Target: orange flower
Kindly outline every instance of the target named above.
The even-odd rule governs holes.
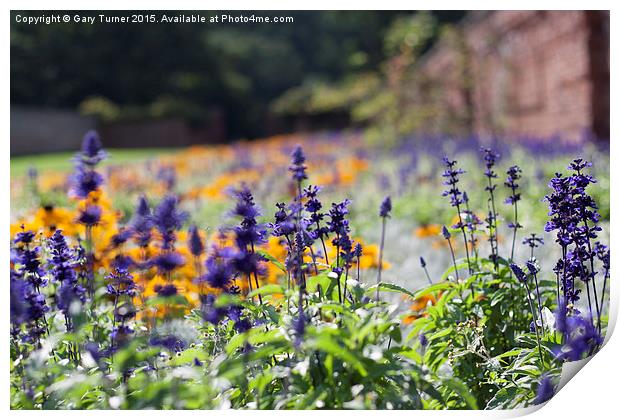
[[[415,233],[416,237],[420,238],[433,237],[439,235],[441,231],[441,227],[439,225],[435,224],[429,224],[427,225],[423,225],[418,227],[415,231]]]
[[[437,300],[441,295],[440,292],[437,297],[431,294],[424,295],[421,297],[415,300],[409,308],[413,313],[408,315],[403,319],[403,323],[408,325],[417,319],[421,317],[427,316],[426,312],[426,308],[435,304]]]

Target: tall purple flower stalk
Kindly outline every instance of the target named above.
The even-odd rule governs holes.
[[[176,196],[172,195],[167,195],[158,205],[153,213],[152,220],[154,227],[160,232],[162,239],[162,249],[167,250],[174,248],[174,242],[176,239],[176,231],[180,229],[189,215],[185,212],[180,210],[178,206],[178,200]]]
[[[96,166],[107,157],[107,153],[103,149],[101,141],[96,131],[88,131],[83,139],[81,150],[75,157],[74,161],[76,165],[74,173],[71,178],[71,186],[70,193],[76,197],[82,199],[89,197],[90,193],[98,190],[103,182],[103,177],[96,170]],[[102,213],[101,208],[95,204],[87,204],[80,212],[78,216],[77,222],[85,226],[87,285],[89,294],[92,299],[95,287],[94,266],[94,248],[92,230],[100,221]]]
[[[327,227],[321,225],[325,215],[321,210],[322,208],[322,204],[318,198],[318,194],[320,190],[319,187],[310,185],[305,189],[303,193],[307,200],[305,204],[305,209],[309,214],[309,225],[313,227],[313,228],[310,232],[313,239],[319,239],[321,243],[326,263],[329,265],[329,261],[324,238],[327,237],[329,231]]]
[[[507,172],[507,178],[503,185],[511,189],[511,194],[506,198],[505,203],[513,206],[514,215],[513,220],[507,226],[513,230],[513,235],[510,258],[510,262],[512,262],[514,258],[514,254],[517,232],[518,229],[522,228],[518,221],[518,202],[521,198],[521,195],[518,191],[519,186],[518,182],[521,177],[521,169],[516,165],[509,168]]]
[[[535,282],[537,300],[537,304],[539,317],[540,326],[543,336],[544,334],[544,325],[542,311],[543,306],[541,300],[541,295],[539,287],[538,277],[537,275],[540,270],[536,265],[534,260],[530,260],[525,264],[528,270]]]
[[[562,256],[558,261],[554,269],[558,290],[561,288],[563,293],[562,297],[558,296],[558,305],[561,300],[564,304],[574,303],[579,299],[578,294],[574,289],[572,279],[568,274],[566,261],[568,252],[568,247],[571,242],[569,231],[574,225],[572,206],[572,197],[568,178],[556,172],[556,177],[551,179],[549,186],[553,189],[552,193],[544,197],[548,203],[550,220],[545,224],[545,231],[549,232],[556,231],[556,242],[560,245],[562,252]]]
[[[446,167],[445,171],[442,175],[445,179],[444,184],[449,188],[441,194],[450,198],[451,205],[455,207],[459,221],[452,227],[461,230],[466,253],[466,257],[468,266],[469,274],[472,274],[472,269],[469,254],[468,242],[465,230],[465,224],[463,221],[461,213],[461,207],[464,203],[462,196],[464,194],[458,189],[459,176],[465,172],[461,169],[456,167],[457,162],[456,160],[452,161],[445,157],[444,156],[443,161]]]
[[[138,292],[137,287],[133,280],[133,276],[124,268],[117,268],[106,278],[110,281],[107,286],[107,294],[113,297],[114,301],[113,318],[113,327],[110,335],[111,341],[111,351],[115,351],[121,346],[126,343],[133,331],[133,329],[127,325],[128,321],[135,317],[136,310],[133,304],[133,298]]]
[[[549,213],[550,219],[544,227],[547,232],[556,231],[556,242],[562,247],[562,256],[554,268],[558,285],[558,289],[562,288],[563,297],[558,296],[558,303],[561,299],[566,305],[571,304],[579,299],[579,291],[576,287],[576,280],[580,280],[584,283],[588,301],[589,313],[592,318],[595,309],[597,318],[597,327],[600,333],[601,304],[599,306],[598,292],[596,286],[596,272],[593,261],[597,258],[596,245],[592,246],[592,241],[597,238],[597,232],[602,229],[597,225],[600,217],[597,211],[597,207],[592,197],[587,194],[586,189],[590,184],[597,181],[590,175],[584,174],[583,170],[592,164],[581,159],[576,159],[567,167],[573,171],[572,175],[567,177],[557,174],[549,184],[553,191],[545,197],[549,205]],[[591,294],[591,287],[594,294],[593,300]],[[594,299],[594,311],[592,304]],[[608,274],[608,263],[606,270]]]
[[[341,280],[340,278],[343,271],[341,267],[341,239],[343,236],[347,236],[350,231],[349,222],[346,218],[349,212],[348,207],[350,203],[350,200],[346,199],[339,203],[333,203],[329,213],[330,220],[328,222],[328,230],[336,235],[332,240],[332,244],[336,247],[336,260],[334,266],[334,271],[338,277],[337,283],[339,302],[343,303],[341,284]]]
[[[149,245],[152,235],[152,229],[154,225],[150,207],[146,196],[141,195],[138,200],[135,212],[130,222],[130,229],[134,236],[135,243],[144,250]],[[142,257],[145,259],[146,255]]]
[[[222,247],[213,246],[213,248],[205,262],[205,274],[200,278],[199,283],[201,284],[205,283],[212,288],[220,290],[224,293],[228,291],[232,283],[234,273],[234,269],[231,263],[231,259],[234,255],[233,249],[227,247],[221,248]]]
[[[40,339],[49,330],[45,314],[49,309],[44,295],[41,289],[48,284],[45,271],[41,265],[40,254],[41,250],[39,246],[34,246],[35,234],[31,231],[22,231],[17,234],[13,242],[17,247],[12,261],[19,266],[17,271],[11,271],[11,280],[15,296],[17,300],[14,305],[14,310],[22,309],[22,316],[17,316],[12,312],[14,320],[20,320],[14,325],[16,333],[15,338],[19,335],[18,331],[22,329],[20,323],[26,324],[26,332],[21,338],[26,342],[40,344]]]
[[[30,231],[19,232],[13,242],[18,247],[12,250],[11,260],[16,266],[16,270],[11,269],[10,278],[11,335],[15,340],[17,346],[20,339],[26,342],[35,343],[38,347],[42,336],[49,330],[45,314],[49,309],[41,288],[47,285],[47,279],[40,260],[40,248],[34,245],[34,233]],[[22,325],[25,325],[25,333],[22,334]]]
[[[78,302],[82,305],[86,300],[86,290],[79,284],[75,268],[76,268],[75,256],[68,246],[65,238],[61,231],[57,230],[50,238],[49,242],[50,250],[50,273],[53,279],[61,285],[57,290],[56,303],[59,309],[64,314],[67,331],[72,331],[72,319],[71,307],[74,302]]]
[[[353,252],[356,259],[357,267],[357,278],[358,282],[361,282],[360,268],[361,264],[361,258],[363,255],[363,248],[362,246],[358,241],[355,245],[354,250]]]
[[[596,179],[591,175],[582,173],[584,169],[592,166],[592,164],[582,159],[575,159],[567,168],[573,170],[573,174],[570,178],[573,189],[573,197],[576,207],[576,218],[581,225],[576,228],[572,233],[573,241],[575,245],[575,253],[579,255],[581,259],[581,278],[586,284],[586,289],[591,312],[590,284],[592,286],[594,300],[597,317],[597,326],[600,333],[601,327],[600,320],[601,314],[598,299],[598,295],[595,277],[597,273],[594,267],[594,262],[596,254],[593,250],[592,241],[597,238],[597,232],[602,231],[598,224],[601,216],[597,213],[598,208],[593,198],[587,194],[586,189],[591,183],[596,183]]]
[[[188,230],[188,236],[187,243],[188,249],[193,258],[195,268],[198,278],[202,275],[201,257],[205,250],[205,246],[199,233],[198,228],[193,224]]]
[[[302,218],[302,213],[303,207],[302,203],[303,197],[302,184],[304,180],[308,178],[306,171],[307,167],[305,164],[306,158],[302,148],[299,144],[291,154],[291,163],[289,170],[296,185],[296,195],[295,199],[297,212],[295,219],[296,232],[295,237],[295,265],[297,273],[297,281],[300,286],[299,303],[299,307],[302,308],[303,295],[305,292],[305,280],[302,268],[304,251],[307,245],[313,258],[316,273],[318,271],[315,254],[312,248],[312,244],[314,237],[306,231],[310,223]]]
[[[433,283],[428,271],[426,267],[427,267],[427,264],[425,260],[421,255],[420,258],[420,264],[424,271],[426,275],[428,282],[432,285]]]
[[[251,192],[248,187],[244,185],[238,190],[234,191],[234,195],[237,201],[235,207],[232,212],[233,215],[241,218],[240,223],[234,228],[235,236],[235,243],[238,249],[238,253],[233,259],[233,263],[237,271],[247,277],[248,281],[249,290],[252,291],[252,275],[254,278],[256,288],[260,287],[258,276],[264,269],[261,265],[261,261],[265,260],[263,257],[255,252],[255,247],[266,242],[266,232],[265,227],[257,222],[257,219],[260,215],[260,210],[255,203]],[[262,305],[262,296],[258,294],[259,301]]]
[[[147,264],[151,267],[157,267],[158,272],[165,277],[169,285],[172,280],[172,272],[185,263],[184,257],[179,253],[175,251],[176,231],[180,229],[188,216],[187,213],[179,209],[177,196],[172,195],[166,195],[161,201],[154,211],[152,217],[153,226],[159,231],[162,239],[160,253],[149,260]]]
[[[83,305],[86,300],[86,289],[80,285],[76,272],[76,264],[75,257],[72,251],[68,246],[65,238],[59,229],[49,238],[50,257],[50,275],[59,285],[56,291],[56,304],[61,313],[64,315],[66,331],[73,331],[73,318],[75,309],[74,304]],[[72,359],[77,362],[79,355],[77,343],[70,343],[69,351]]]
[[[274,222],[270,224],[272,230],[272,234],[277,237],[283,238],[286,240],[288,249],[287,254],[287,260],[290,260],[293,250],[293,236],[295,232],[295,214],[297,214],[296,203],[294,203],[288,206],[284,203],[276,203],[277,210],[274,216]],[[291,285],[291,271],[287,269],[287,288],[290,289]]]
[[[490,258],[493,262],[496,272],[498,268],[498,252],[497,229],[497,213],[495,205],[495,198],[494,194],[496,189],[495,179],[497,178],[497,174],[494,171],[494,167],[499,155],[490,148],[481,148],[484,154],[485,168],[484,174],[487,180],[487,184],[485,189],[489,194],[488,204],[489,210],[487,220],[487,224],[489,231],[489,241],[491,248],[491,253]]]
[[[296,184],[297,193],[295,199],[298,204],[298,213],[296,222],[298,233],[301,229],[301,214],[302,208],[301,204],[302,198],[302,184],[303,180],[308,178],[306,171],[307,167],[305,164],[306,158],[304,153],[302,147],[298,145],[291,154],[291,164],[289,167],[293,180]]]
[[[382,202],[379,211],[379,215],[382,221],[381,239],[379,251],[379,264],[377,278],[377,283],[376,300],[379,301],[379,291],[381,280],[382,271],[383,263],[383,254],[385,239],[385,235],[387,219],[389,218],[392,210],[392,205],[390,196],[386,196]]]

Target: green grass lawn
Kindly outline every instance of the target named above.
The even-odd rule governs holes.
[[[72,158],[76,152],[61,152],[56,153],[11,157],[10,162],[10,169],[11,177],[19,177],[24,175],[30,167],[36,168],[39,172],[64,170],[68,171],[73,167]],[[103,164],[114,164],[133,163],[145,160],[165,154],[177,152],[179,148],[151,148],[147,149],[107,149],[109,157]]]

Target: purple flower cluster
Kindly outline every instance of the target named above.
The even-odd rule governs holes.
[[[558,296],[558,300],[562,300],[568,304],[573,303],[579,299],[578,279],[584,284],[587,295],[590,314],[596,313],[600,333],[600,317],[603,301],[599,302],[596,279],[595,259],[603,262],[606,279],[609,268],[609,259],[606,263],[600,258],[607,250],[600,244],[592,244],[601,229],[598,225],[600,217],[597,211],[596,203],[586,190],[589,185],[596,182],[593,176],[583,173],[584,169],[592,165],[582,159],[576,159],[567,167],[574,172],[569,176],[563,176],[558,173],[551,181],[549,185],[552,189],[552,193],[544,197],[549,204],[549,213],[550,219],[545,226],[546,232],[556,232],[556,241],[562,249],[562,256],[558,261],[554,270],[556,274],[559,289],[563,291],[563,296]]]
[[[300,183],[304,180],[308,178],[306,171],[307,167],[305,164],[306,158],[304,153],[302,147],[298,145],[291,154],[292,162],[289,168],[292,174],[293,179],[298,183]]]
[[[98,135],[95,131],[89,131],[83,139],[81,151],[74,159],[76,165],[74,174],[70,177],[70,193],[76,197],[82,199],[89,197],[90,193],[98,190],[103,182],[103,178],[95,169],[98,164],[107,157],[107,153],[103,150],[101,141]],[[99,223],[101,216],[101,208],[93,204],[88,204],[81,210],[77,221],[89,228]]]
[[[156,267],[159,273],[165,276],[169,276],[172,271],[185,264],[185,258],[179,253],[175,251],[171,250],[164,249],[161,253],[155,256],[151,259],[149,263],[151,267]]]
[[[11,269],[10,276],[11,300],[11,333],[16,339],[20,338],[25,342],[38,343],[47,330],[47,322],[44,315],[50,309],[40,288],[47,286],[47,279],[40,260],[40,247],[34,245],[34,233],[30,231],[22,231],[16,235],[14,242],[18,247],[12,250],[11,261],[16,264],[17,270]],[[22,335],[22,325],[27,326]]]
[[[96,225],[100,222],[102,214],[102,210],[100,206],[96,205],[87,205],[84,209],[80,211],[77,221],[87,227],[92,227]]]
[[[198,257],[204,253],[205,246],[201,238],[197,228],[195,225],[191,225],[188,231],[188,248],[190,252],[194,257]]]
[[[86,133],[83,139],[81,149],[81,153],[78,154],[75,159],[86,166],[93,167],[95,166],[107,157],[107,153],[103,149],[101,140],[97,132],[93,130]]]
[[[295,232],[295,215],[297,212],[296,207],[297,207],[296,203],[287,206],[285,203],[276,203],[277,210],[274,216],[274,223],[270,224],[274,236],[288,238],[290,241],[290,235]]]
[[[150,207],[146,197],[143,194],[139,199],[136,209],[130,224],[130,229],[133,234],[136,243],[139,247],[143,248],[147,247],[151,239],[152,233],[152,229],[154,225]]]
[[[66,326],[68,330],[72,330],[71,313],[71,305],[75,302],[82,304],[86,301],[86,290],[83,286],[79,284],[75,269],[76,267],[75,257],[68,246],[65,238],[61,231],[57,230],[52,236],[49,241],[49,245],[51,257],[50,273],[52,277],[59,285],[56,296],[56,304],[59,310],[64,314]]]
[[[133,297],[137,295],[138,291],[137,286],[133,280],[133,277],[126,269],[118,268],[110,274],[107,278],[110,282],[107,286],[107,291],[108,295],[116,297],[124,296]]]
[[[255,204],[253,196],[250,189],[244,185],[238,190],[232,192],[237,201],[231,215],[241,218],[240,222],[233,230],[235,234],[235,244],[237,248],[237,252],[232,256],[231,261],[233,267],[238,274],[246,276],[248,281],[249,290],[252,290],[252,276],[254,279],[255,287],[260,288],[258,276],[264,272],[264,268],[262,262],[266,259],[254,251],[256,247],[266,242],[267,233],[264,225],[258,223],[257,219],[261,214],[259,207]],[[262,297],[259,293],[259,300],[262,304]]]
[[[555,388],[553,384],[552,378],[548,375],[543,375],[538,385],[534,402],[535,405],[541,404],[548,401],[554,396],[555,392]]]
[[[178,353],[182,351],[187,348],[187,344],[181,339],[173,335],[157,335],[149,338],[149,344],[153,346],[157,346],[165,348],[171,352]]]
[[[555,349],[554,352],[556,358],[563,361],[577,361],[592,354],[594,350],[602,344],[603,340],[599,332],[590,319],[579,315],[567,315],[566,308],[559,308],[556,314],[556,328],[564,335],[565,339],[564,344]]]
[[[155,285],[154,290],[157,293],[158,297],[167,298],[178,295],[178,290],[176,286],[171,283],[167,283],[169,284],[160,285],[162,284]]]
[[[75,196],[81,199],[86,198],[92,192],[97,191],[104,181],[102,175],[97,172],[92,168],[85,165],[80,162],[76,164],[75,171],[71,178],[71,188],[70,192]]]
[[[521,177],[522,170],[518,166],[515,165],[510,167],[507,171],[507,177],[504,183],[505,186],[511,189],[511,194],[505,200],[506,204],[514,204],[519,201],[520,201],[521,197],[520,193],[518,193],[519,184],[517,183]]]
[[[442,196],[450,198],[450,202],[453,207],[459,208],[462,203],[463,205],[462,194],[458,187],[459,176],[465,172],[461,169],[456,167],[457,162],[456,160],[452,161],[448,157],[444,157],[443,161],[446,167],[442,175],[446,180],[442,183],[449,188],[443,192]],[[456,227],[460,229],[460,226]]]
[[[24,280],[21,272],[10,269],[10,311],[11,333],[12,337],[16,340],[21,340],[25,342],[38,343],[40,339],[46,332],[46,326],[45,313],[50,310],[45,301],[44,295],[36,290],[29,282]],[[25,324],[25,333],[21,328]]]
[[[386,196],[380,205],[379,216],[383,218],[390,217],[390,214],[392,210],[392,204],[390,196]]]
[[[175,232],[181,228],[188,215],[187,213],[179,209],[177,196],[172,195],[168,195],[159,203],[152,215],[152,222],[155,228],[160,232],[162,239],[162,249],[170,249],[176,240]]]
[[[339,235],[344,232],[350,232],[349,222],[346,217],[350,213],[348,208],[351,203],[350,199],[346,199],[339,203],[332,203],[332,207],[329,211],[329,215],[330,219],[327,223],[328,228],[330,232]],[[334,245],[338,245],[335,242]]]
[[[329,232],[329,228],[322,225],[325,215],[322,211],[322,204],[318,198],[318,194],[320,191],[320,187],[309,185],[304,191],[304,195],[306,198],[305,209],[309,215],[306,230],[310,235],[313,240],[320,240],[327,263],[329,264],[324,238],[328,236]]]
[[[200,283],[207,283],[210,287],[224,291],[228,290],[232,282],[234,274],[234,269],[231,264],[231,259],[235,252],[230,248],[222,248],[214,247],[214,248],[208,257],[205,262],[206,273],[197,281]]]

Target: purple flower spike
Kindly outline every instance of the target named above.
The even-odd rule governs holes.
[[[205,247],[199,234],[197,227],[193,224],[188,231],[188,247],[190,251],[193,256],[198,257],[203,254]]]
[[[392,208],[391,198],[387,195],[382,202],[380,206],[380,211],[379,213],[380,217],[387,218],[385,217],[390,217],[390,215]]]
[[[97,132],[93,130],[87,132],[83,139],[81,150],[81,154],[77,158],[84,164],[92,167],[96,165],[107,157],[107,153],[103,149],[100,138]]]
[[[136,210],[130,224],[130,228],[135,238],[137,245],[141,247],[146,247],[150,241],[151,237],[151,231],[154,225],[149,204],[145,196],[143,195],[139,198]]]
[[[543,375],[538,386],[535,401],[534,399],[534,404],[538,405],[548,401],[554,396],[555,390],[551,377],[547,375]]]
[[[442,234],[445,239],[448,240],[451,238],[451,234],[450,233],[446,227],[447,226],[442,226]]]
[[[527,277],[524,271],[517,265],[511,262],[510,267],[510,268],[515,275],[517,279],[521,282],[525,283],[527,279]]]
[[[171,246],[175,239],[175,231],[181,228],[188,215],[186,212],[179,210],[177,197],[173,195],[167,195],[160,203],[155,210],[152,218],[155,226],[161,234],[163,239],[163,248],[167,249]]]
[[[292,160],[291,165],[289,168],[292,174],[294,180],[299,183],[308,178],[306,172],[307,167],[305,164],[306,158],[304,153],[302,147],[298,145],[294,150],[291,156]]]
[[[88,205],[85,209],[81,211],[77,219],[80,224],[91,227],[96,225],[100,222],[102,213],[101,207],[94,205]]]

